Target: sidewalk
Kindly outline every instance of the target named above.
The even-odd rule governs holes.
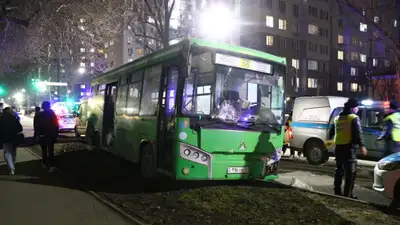
[[[45,170],[41,168],[40,161],[27,150],[23,148],[17,150],[16,176],[7,176],[7,168],[4,161],[2,149],[0,152],[0,210],[1,224],[8,225],[29,225],[33,224],[50,225],[117,225],[125,225],[132,224],[123,217],[98,201],[93,197],[81,191],[64,177],[57,173],[49,173]]]

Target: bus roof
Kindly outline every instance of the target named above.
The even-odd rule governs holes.
[[[133,67],[141,68],[149,64],[154,64],[165,59],[173,57],[179,54],[180,51],[187,45],[216,49],[245,55],[257,58],[269,60],[278,63],[286,65],[286,58],[274,55],[256,50],[235,45],[224,43],[218,42],[199,39],[192,38],[190,39],[185,39],[175,44],[146,56],[140,58],[131,62],[109,71],[96,78],[92,81],[92,85],[97,85],[101,83],[106,83],[115,81],[119,78],[118,73],[124,71]]]

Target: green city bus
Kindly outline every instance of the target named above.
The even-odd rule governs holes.
[[[84,133],[86,121],[91,121],[92,132],[89,133],[95,141],[95,145],[115,155],[140,165],[140,171],[144,178],[152,179],[161,173],[180,180],[224,180],[247,179],[272,179],[276,177],[283,144],[284,100],[284,87],[287,68],[285,58],[243,47],[198,39],[185,39],[185,40],[103,74],[91,81],[93,96],[79,107],[76,132]]]

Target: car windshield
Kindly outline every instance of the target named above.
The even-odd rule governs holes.
[[[211,53],[203,53],[192,58],[192,66],[190,75],[186,79],[184,89],[184,94],[182,108],[182,112],[187,115],[204,115],[219,119],[223,121],[238,124],[242,123],[247,125],[266,124],[272,125],[277,124],[282,124],[283,120],[283,79],[280,73],[270,74],[262,73],[230,66],[214,64],[211,61]]]

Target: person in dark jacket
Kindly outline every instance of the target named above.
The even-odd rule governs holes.
[[[367,152],[363,138],[359,117],[357,116],[359,101],[351,98],[345,103],[343,110],[335,119],[334,125],[330,128],[329,137],[330,140],[334,139],[335,147],[336,166],[334,180],[334,191],[335,195],[342,195],[341,186],[343,177],[345,177],[345,184],[343,193],[345,197],[357,198],[353,192],[354,184],[356,177],[357,162],[356,151],[357,146],[360,147],[363,155],[367,155]]]
[[[35,113],[33,121],[33,127],[35,128],[34,131],[33,142],[34,144],[37,143],[37,142],[39,138],[39,134],[35,132],[38,130],[36,128],[38,127],[39,119],[41,108],[38,106],[36,106],[35,109]]]
[[[42,151],[42,166],[49,169],[49,172],[53,172],[55,168],[54,167],[54,144],[58,138],[59,128],[57,116],[51,108],[50,102],[44,101],[42,104],[43,111],[38,114],[35,125],[34,129],[36,135],[39,135],[39,140]]]
[[[10,171],[10,175],[14,175],[15,173],[16,150],[18,139],[17,135],[23,131],[22,126],[18,120],[13,113],[12,108],[6,107],[3,111],[3,113],[0,118],[0,141],[3,145],[4,153],[4,157]]]
[[[400,112],[398,109],[398,105],[395,101],[391,101],[390,104],[389,110],[389,114],[385,117],[384,122],[384,127],[383,131],[379,137],[378,136],[377,141],[385,140],[385,155],[389,155],[393,153],[400,152]]]

